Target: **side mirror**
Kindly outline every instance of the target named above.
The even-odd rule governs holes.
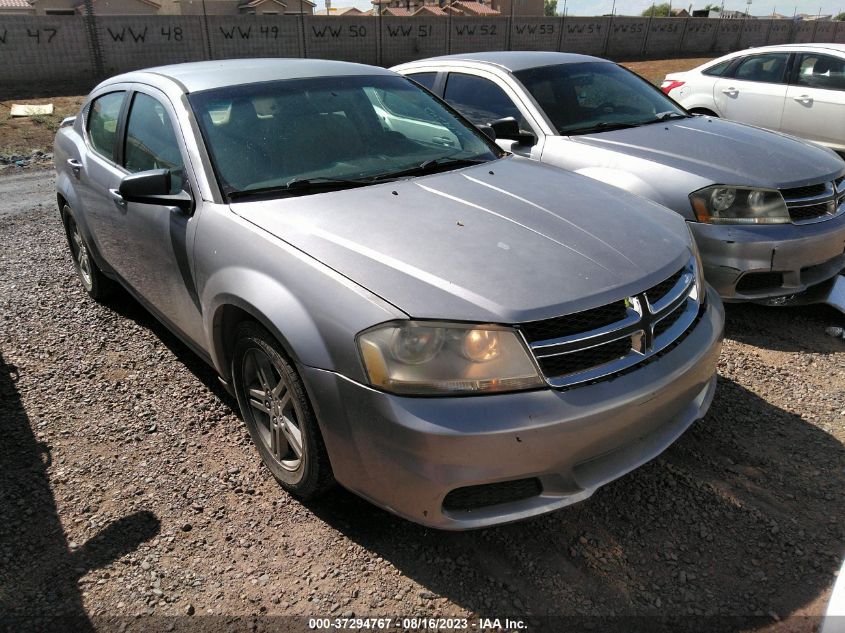
[[[536,138],[533,134],[525,133],[520,130],[519,125],[515,118],[511,117],[507,117],[493,121],[489,124],[495,133],[497,139],[513,140],[522,145],[532,145],[536,143]]]
[[[176,207],[184,211],[190,211],[194,203],[191,195],[184,191],[171,195],[171,171],[166,169],[156,169],[128,175],[122,179],[118,191],[121,197],[128,202]]]
[[[485,124],[480,124],[476,126],[476,127],[489,138],[493,141],[495,141],[497,137],[496,133],[491,125]]]

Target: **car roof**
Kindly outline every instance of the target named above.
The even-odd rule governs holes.
[[[496,51],[492,52],[466,53],[427,58],[414,63],[450,61],[462,61],[494,65],[512,72],[538,67],[562,64],[586,62],[602,62],[613,63],[606,60],[591,56],[572,53],[565,53],[541,51]]]
[[[774,50],[777,51],[785,51],[807,49],[823,49],[832,50],[845,53],[845,44],[837,43],[825,43],[787,43],[756,47],[745,49],[731,53],[730,56],[739,56],[751,53]]]
[[[229,86],[271,81],[317,77],[373,75],[395,75],[391,70],[362,64],[328,60],[292,58],[250,58],[183,63],[149,68],[120,75],[107,80],[108,84],[126,82],[144,82],[148,80],[158,83],[161,78],[169,79],[187,93]]]

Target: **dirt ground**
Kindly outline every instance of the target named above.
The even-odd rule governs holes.
[[[690,58],[666,60],[623,62],[622,65],[637,73],[649,81],[659,86],[667,74],[689,70],[713,59],[712,57],[706,57],[704,58]]]
[[[11,630],[254,630],[308,630],[306,617],[449,616],[467,617],[477,631],[478,617],[520,617],[531,631],[751,631],[811,633],[818,624],[845,550],[845,342],[825,336],[824,327],[844,323],[841,314],[819,307],[783,309],[730,305],[716,397],[709,413],[657,459],[573,507],[522,523],[465,533],[439,533],[399,519],[340,489],[317,501],[303,505],[283,492],[260,462],[232,400],[220,387],[213,372],[131,299],[121,294],[104,307],[88,299],[77,282],[55,210],[49,171],[28,179],[9,172],[0,178],[0,198],[20,201],[0,217],[0,486],[0,630],[13,617]]]
[[[34,151],[51,152],[54,134],[63,118],[77,114],[85,96],[58,96],[35,99],[27,98],[17,100],[11,99],[0,102],[0,158],[16,156],[30,156]],[[655,61],[627,62],[623,65],[640,74],[653,83],[659,85],[667,73],[690,69],[705,62],[708,58],[695,58]],[[54,115],[33,117],[9,117],[10,108],[13,103],[31,103],[36,104],[53,103],[55,107]]]

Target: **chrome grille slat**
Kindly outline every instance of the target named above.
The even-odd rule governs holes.
[[[841,177],[834,181],[823,182],[796,188],[782,189],[781,191],[793,224],[808,224],[827,220],[837,216],[845,210],[845,194],[842,190],[843,178]]]
[[[686,331],[696,319],[703,297],[695,297],[695,261],[691,258],[682,269],[654,286],[625,299],[626,316],[613,322],[601,322],[598,327],[588,329],[584,317],[589,314],[604,315],[610,314],[601,307],[571,315],[574,323],[585,329],[574,334],[567,317],[556,317],[547,321],[518,325],[549,385],[560,388],[598,380],[629,369],[663,350]],[[536,334],[550,334],[558,327],[567,333],[563,336],[537,340]]]

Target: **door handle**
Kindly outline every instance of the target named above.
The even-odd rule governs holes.
[[[723,88],[722,92],[727,95],[732,97],[738,95],[738,90],[732,87],[724,89]]]
[[[117,189],[109,189],[109,194],[115,204],[120,208],[125,209],[127,205],[126,201]]]
[[[79,179],[82,168],[82,163],[75,159],[67,159],[67,163],[70,167],[75,177]]]
[[[809,104],[813,102],[813,98],[808,95],[803,95],[795,97],[794,96],[794,101],[805,104]]]

